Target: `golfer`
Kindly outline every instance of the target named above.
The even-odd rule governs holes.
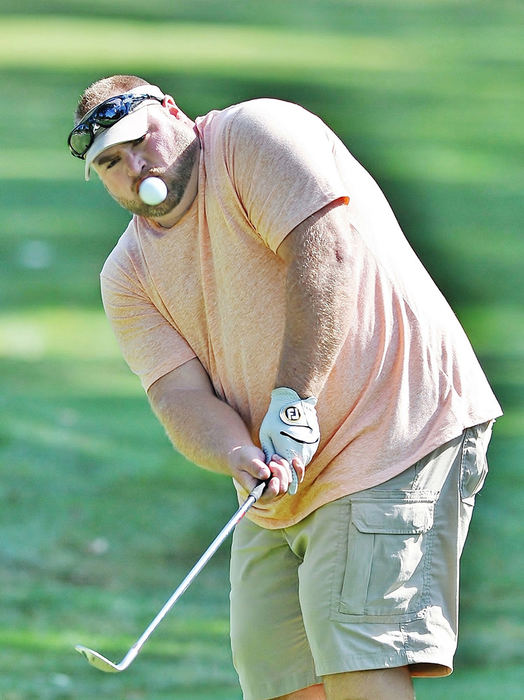
[[[235,530],[231,559],[231,635],[234,662],[246,700],[281,698],[298,700],[413,699],[412,676],[445,676],[451,672],[457,637],[459,562],[476,497],[487,472],[486,453],[493,421],[502,413],[460,324],[408,244],[379,186],[320,119],[295,104],[271,99],[257,99],[212,112],[192,122],[165,91],[135,76],[112,76],[90,86],[81,97],[69,143],[72,154],[84,160],[86,180],[95,172],[111,196],[134,216],[101,270],[103,303],[127,363],[141,381],[153,409],[177,449],[201,467],[231,476],[241,500],[261,480],[267,481],[266,493]],[[167,195],[159,204],[146,204],[139,195],[141,183],[152,176],[163,181]]]

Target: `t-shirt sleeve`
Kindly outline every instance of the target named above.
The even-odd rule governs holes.
[[[143,290],[135,270],[125,254],[117,247],[106,261],[100,276],[103,305],[125,360],[131,369],[139,378],[146,392],[155,381],[174,369],[196,356],[187,342],[168,321]]]
[[[349,194],[337,167],[335,135],[319,118],[295,104],[268,99],[261,99],[242,104],[230,121],[225,140],[227,168],[245,212],[254,229],[270,249],[275,251],[287,234],[308,217],[339,198],[349,203]]]

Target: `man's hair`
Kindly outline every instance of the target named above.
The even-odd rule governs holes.
[[[131,75],[114,75],[114,76],[103,78],[95,82],[86,89],[80,98],[74,116],[74,122],[76,126],[86,114],[98,104],[115,95],[123,94],[135,87],[151,84],[149,82],[139,77]]]

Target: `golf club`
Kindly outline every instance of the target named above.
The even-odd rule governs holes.
[[[97,652],[82,645],[76,645],[75,649],[84,656],[90,664],[101,671],[114,673],[126,670],[134,660],[145,643],[162,620],[189,586],[220,546],[251,507],[261,496],[267,483],[261,482],[251,492],[246,500],[227,523],[193,567],[168,600],[144,632],[133,645],[119,663],[115,664]]]

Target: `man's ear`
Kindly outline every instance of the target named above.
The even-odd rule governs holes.
[[[187,124],[194,127],[193,121],[177,106],[172,96],[166,94],[163,99],[162,106],[168,110],[169,114],[173,116],[178,120]]]
[[[181,111],[176,104],[172,96],[166,94],[163,100],[162,105],[167,108],[170,113],[177,118],[180,118]]]

